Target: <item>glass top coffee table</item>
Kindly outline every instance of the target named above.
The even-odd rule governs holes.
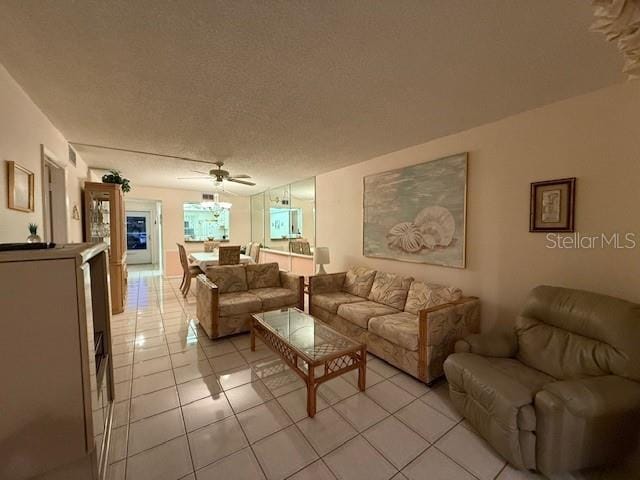
[[[286,308],[279,310],[265,312],[252,315],[251,330],[251,350],[255,352],[255,338],[258,337],[276,353],[304,380],[307,386],[307,413],[312,418],[316,412],[316,391],[319,384],[352,370],[359,369],[358,386],[361,391],[365,391],[366,381],[366,345],[354,341],[336,331],[320,320],[296,308]]]

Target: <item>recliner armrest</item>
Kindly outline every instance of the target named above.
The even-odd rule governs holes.
[[[338,292],[342,290],[346,276],[346,272],[340,272],[338,273],[334,273],[310,276],[309,279],[309,291],[310,295],[315,294]]]
[[[574,380],[560,381],[547,384],[535,395],[536,425],[536,468],[549,478],[556,473],[572,471],[607,464],[619,463],[637,447],[638,437],[638,425],[640,421],[640,383],[616,376],[601,376]]]
[[[514,357],[517,352],[517,340],[514,334],[500,334],[496,333],[490,334],[476,334],[470,335],[461,340],[457,341],[455,345],[455,353],[472,353],[484,356],[495,357],[510,358]]]
[[[579,417],[589,418],[612,415],[617,415],[635,410],[640,414],[640,383],[617,376],[611,375],[574,380],[553,382],[544,386],[543,390],[552,394],[562,401],[568,410],[573,414]]]

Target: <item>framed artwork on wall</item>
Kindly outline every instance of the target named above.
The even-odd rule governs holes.
[[[427,162],[364,177],[363,256],[462,268],[466,266],[466,247],[467,152]]]
[[[8,208],[24,212],[34,212],[34,173],[12,161],[7,161],[8,177]]]
[[[531,183],[530,198],[530,232],[575,232],[575,189],[576,177]]]

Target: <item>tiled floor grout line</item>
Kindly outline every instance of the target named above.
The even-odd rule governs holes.
[[[509,464],[507,463],[505,463],[505,464],[502,468],[494,478],[494,480],[498,478],[507,468]]]
[[[233,415],[244,436],[247,443],[247,448],[249,448],[257,463],[265,479],[268,479],[267,472],[265,472],[264,468],[260,462],[258,456],[254,450],[250,440],[242,424],[237,417],[237,413],[236,413],[232,406]],[[221,461],[222,459],[237,453],[245,448],[244,447],[230,454],[215,461],[211,464]]]
[[[178,399],[178,406],[180,413],[185,433],[185,440],[187,443],[191,465],[191,473],[195,474],[195,463],[193,458],[193,454],[191,450],[191,445],[189,439],[185,418],[184,420],[184,413],[182,407],[179,393],[177,380],[175,375],[175,371],[173,368],[173,361],[169,353],[169,361],[172,366],[171,370],[173,375],[176,392]],[[168,345],[168,340],[165,333],[165,341]],[[186,313],[183,304],[182,308],[184,313]],[[165,326],[163,318],[163,328]],[[175,289],[174,292],[175,295]]]
[[[282,374],[287,371],[287,369],[265,377],[257,376],[257,369],[260,362],[278,361],[278,356],[269,356],[257,359],[252,362],[241,353],[248,348],[241,349],[237,343],[232,341],[230,343],[233,347],[233,351],[209,357],[204,350],[206,342],[200,341],[201,333],[197,328],[193,329],[190,317],[193,317],[192,312],[185,308],[188,304],[188,299],[182,301],[178,298],[176,303],[180,305],[180,310],[168,312],[173,316],[175,313],[177,318],[183,319],[180,321],[172,321],[170,325],[173,327],[186,327],[194,331],[196,338],[196,347],[195,351],[201,351],[212,370],[217,382],[220,377],[224,372],[219,372],[214,368],[215,358],[233,353],[239,353],[246,363],[240,366],[230,368],[224,371],[229,371],[247,368],[251,370],[250,381],[225,390],[220,383],[220,394],[224,395],[225,399],[231,407],[231,415],[199,427],[191,432],[187,431],[186,423],[182,409],[186,406],[204,399],[197,399],[183,405],[179,397],[178,402],[184,430],[184,435],[189,451],[191,462],[192,471],[182,478],[186,478],[200,470],[231,456],[248,447],[256,459],[261,471],[266,477],[266,473],[254,449],[254,445],[267,439],[272,436],[277,434],[290,427],[295,425],[296,430],[305,440],[318,458],[309,463],[285,478],[290,478],[319,460],[323,463],[328,470],[335,474],[328,464],[325,462],[325,458],[333,452],[359,436],[385,460],[396,471],[395,475],[407,467],[432,447],[436,447],[436,450],[444,455],[450,460],[476,478],[475,475],[466,468],[437,447],[436,443],[446,435],[461,424],[463,420],[455,420],[451,418],[445,413],[421,400],[424,397],[435,390],[430,387],[428,391],[417,396],[412,392],[402,386],[390,381],[390,379],[399,375],[403,372],[397,372],[388,377],[372,368],[370,369],[383,379],[378,383],[389,381],[397,388],[407,393],[413,397],[412,401],[393,412],[391,412],[373,398],[368,395],[364,392],[357,391],[347,395],[336,402],[328,406],[344,420],[348,424],[356,429],[356,434],[338,445],[334,447],[323,455],[320,454],[309,440],[304,434],[298,424],[308,417],[304,417],[296,422],[292,416],[282,405],[278,399],[299,390],[305,389],[304,386],[276,396],[273,390],[265,385],[263,380],[271,376]],[[197,469],[194,462],[189,441],[189,435],[197,431],[208,427],[214,424],[232,417],[240,427],[247,445],[227,455],[221,457],[212,462]],[[378,450],[363,434],[372,429],[380,423],[389,419],[393,417],[409,429],[427,442],[427,447],[416,455],[399,470],[382,451]],[[238,417],[241,413],[266,404],[274,400],[279,409],[283,411],[286,416],[291,423],[286,426],[268,434],[262,437],[252,444],[249,439],[248,435]],[[453,425],[442,433],[432,442],[415,430],[396,415],[398,411],[416,402],[419,401],[424,404],[449,420],[453,422]],[[359,394],[363,393],[387,414],[384,418],[370,425],[361,432],[350,422],[348,418],[335,408],[335,406]],[[166,283],[160,282],[161,288],[158,288],[158,283],[155,283],[157,291],[156,295],[147,296],[151,299],[147,305],[158,306],[160,309],[157,313],[162,324],[164,343],[157,346],[163,345],[167,345],[167,354],[149,358],[145,358],[142,362],[153,360],[168,355],[174,382],[173,388],[177,390],[178,384],[174,369],[200,362],[197,354],[195,360],[179,367],[174,366],[173,356],[190,350],[186,349],[181,351],[171,352],[168,346],[170,343],[167,335],[165,319],[162,310],[163,302],[162,298],[167,302],[173,303],[173,299],[169,301],[163,291],[168,284],[173,291],[173,295],[177,297],[173,282],[167,281]],[[226,397],[226,392],[255,382],[259,381],[266,387],[272,398],[265,400],[258,404],[237,412]],[[131,368],[131,377],[129,389],[129,396],[127,400],[129,403],[129,414],[127,428],[127,434],[125,462],[125,477],[128,464],[129,440],[130,424],[164,413],[172,409],[166,410],[162,412],[157,412],[152,415],[138,419],[134,422],[131,421],[131,410],[133,398],[132,394],[134,378],[133,373],[133,369],[136,363],[136,355],[137,347],[135,339],[139,332],[150,331],[156,329],[150,327],[143,330],[138,330],[139,322],[148,322],[151,324],[157,322],[155,313],[147,313],[141,316],[139,314],[140,305],[136,304],[136,315],[134,333],[134,345],[132,353]],[[151,286],[148,284],[141,284],[135,281],[136,295],[139,301],[142,288],[150,289],[154,282],[151,282]],[[135,454],[137,455],[164,444],[182,436],[182,434]],[[496,478],[505,470],[506,466],[504,464],[494,478]],[[202,375],[202,376],[181,383],[187,383],[191,381],[207,377],[210,375]],[[181,332],[183,328],[176,328],[176,332],[170,332],[169,334]],[[151,375],[167,371],[166,369],[148,374]],[[139,396],[156,392],[163,389],[159,389],[152,392],[148,392]],[[352,383],[343,378],[342,380],[353,386]],[[323,399],[329,403],[322,394],[319,393]],[[252,379],[255,372],[257,380]],[[127,324],[130,320],[126,319]],[[180,316],[176,315],[180,312]],[[147,376],[143,375],[139,378]]]
[[[257,456],[250,441],[237,417],[239,413],[243,413],[241,412],[236,412],[232,405],[231,407],[232,411],[232,415],[238,423],[245,438],[247,442],[247,446],[251,449],[252,453],[256,458],[256,460],[257,460]],[[295,421],[293,421],[293,418],[289,416],[289,414],[283,409],[284,413],[288,416],[292,424],[277,431],[263,437],[254,443],[256,443],[265,439],[280,432],[285,429],[291,426],[296,426],[296,427],[302,436],[302,437],[306,439],[304,440],[308,442],[308,441],[304,435],[300,430]],[[212,464],[220,461],[232,455],[243,449],[240,449],[222,457],[221,457],[215,461],[210,463],[210,464],[205,465],[199,469],[198,470],[200,470]],[[202,429],[206,428],[211,425],[217,423],[226,419],[227,418],[231,417],[231,414],[230,416],[225,418],[198,428],[198,429],[193,430],[194,432],[199,430]],[[192,432],[186,432],[186,424],[184,421],[184,416],[183,419],[183,423],[185,427],[185,436],[188,443],[188,437],[189,433],[194,433]],[[241,353],[241,351],[238,347],[234,342],[231,342],[236,351],[236,352]],[[258,465],[265,476],[266,479],[266,473],[263,468],[259,461],[257,461]],[[309,444],[316,454],[317,456],[318,454],[318,459],[322,459],[322,458],[311,444]],[[195,465],[193,461],[193,457],[191,457],[193,469],[193,473],[195,474],[197,470],[196,471],[195,469]],[[162,443],[153,447],[151,447],[148,449],[154,448],[167,442],[172,440],[174,439],[170,439],[165,442]],[[273,400],[277,402],[277,397],[274,396],[273,398],[268,401]],[[253,369],[251,364],[247,362],[248,367]],[[263,404],[267,402],[263,402],[263,403],[250,408],[254,408]],[[207,358],[209,364],[211,364],[211,359]],[[221,394],[222,392],[225,396],[227,395],[223,393],[227,391],[226,390],[222,390]],[[175,378],[175,373],[174,375],[174,381],[176,381],[176,385],[177,387],[177,382]],[[306,468],[309,465],[305,465],[302,469]],[[182,412],[182,405],[178,408],[181,408],[181,414]],[[168,341],[165,335],[165,341],[168,342]],[[257,362],[263,359],[259,359],[255,361]],[[295,472],[291,475],[294,475],[298,472]],[[245,409],[247,410],[242,410],[244,411],[251,410],[249,409]],[[241,386],[240,384],[239,386],[233,388],[237,388]],[[278,401],[278,405],[282,408],[279,403]],[[254,383],[250,381],[249,383]],[[180,438],[178,437],[180,436],[176,437],[174,438]],[[190,448],[190,443],[189,445],[189,450]],[[141,453],[143,452],[137,452],[139,453],[137,454]],[[156,372],[154,373],[158,373],[160,372]],[[147,417],[145,418],[149,418],[151,417]],[[217,376],[217,373],[213,373],[216,374]],[[228,389],[230,390],[234,389],[232,388],[233,389]],[[198,344],[199,346],[199,341]],[[216,357],[211,357],[214,358]],[[192,403],[194,402],[189,402]],[[245,448],[247,447],[242,447]],[[191,455],[191,450],[190,453]],[[315,459],[314,462],[316,461]],[[187,476],[189,475],[188,473]]]
[[[375,423],[371,425],[361,432],[356,431],[356,435],[335,446],[323,456],[319,454],[313,445],[309,442],[307,438],[304,434],[300,429],[298,425],[304,418],[295,423],[294,419],[289,414],[286,410],[283,409],[284,413],[288,416],[292,423],[289,425],[262,437],[258,440],[252,444],[249,440],[244,429],[239,421],[238,422],[247,440],[248,445],[252,450],[255,456],[255,451],[253,451],[253,445],[270,437],[274,435],[291,426],[296,426],[296,427],[303,437],[309,444],[316,454],[318,455],[319,459],[322,459],[348,442],[361,435],[365,441],[369,444],[397,471],[400,471],[390,461],[387,457],[374,446],[370,444],[370,443],[362,434],[368,430],[374,427],[380,423],[388,419],[389,417],[394,416],[394,413],[389,412],[376,402],[372,399],[370,399],[389,414],[384,418]],[[187,436],[192,433],[201,430],[210,426],[214,424],[225,420],[233,416],[237,419],[238,415],[246,411],[250,410],[266,403],[269,401],[276,401],[281,408],[282,408],[280,404],[277,399],[282,396],[286,395],[296,390],[294,390],[285,394],[281,395],[277,397],[273,395],[273,398],[253,407],[237,412],[236,413],[235,409],[231,406],[233,414],[229,416],[222,419],[217,420],[206,425],[201,426],[186,434]],[[361,392],[358,392],[348,395],[332,405],[329,405],[326,410],[331,409],[342,418],[351,426],[355,428],[347,418],[342,415],[339,411],[334,408],[334,406],[341,402],[345,401]],[[419,456],[425,451],[432,446],[435,446],[432,443],[417,432],[414,431],[417,435],[424,439],[429,445],[427,448],[414,457],[411,461],[415,460]],[[201,469],[206,467],[210,465],[230,456],[238,452],[238,450],[219,458],[213,462],[202,467]],[[168,442],[180,436],[176,437],[161,443],[155,446],[145,450],[144,451],[151,449]],[[221,393],[238,388],[247,384],[243,384],[232,388],[227,390],[223,390]],[[411,403],[412,403],[420,399],[409,392],[406,392],[412,395],[414,399]],[[150,418],[164,412],[158,412],[144,419]],[[203,399],[199,399],[187,404],[179,406],[181,408],[186,405],[187,405]],[[450,430],[446,430],[438,439],[438,440],[448,432]],[[137,419],[134,423],[139,421],[143,419]],[[306,387],[302,387],[297,390],[304,389]],[[305,465],[301,470],[305,468],[309,465]],[[234,346],[238,352],[237,346],[236,347],[234,343]],[[251,363],[247,365],[251,368]],[[456,424],[450,428],[455,428]],[[396,387],[401,388],[397,384]],[[297,471],[291,475],[295,475]],[[326,463],[323,459],[323,463],[327,464]],[[186,429],[186,423],[185,425],[185,431]],[[260,466],[262,470],[262,465],[260,465]],[[327,465],[330,471],[332,471]],[[247,382],[250,383],[255,383],[253,382]],[[156,393],[154,392],[148,392],[151,393]],[[261,360],[256,360],[259,361]],[[204,377],[199,377],[202,378]],[[225,396],[226,398],[226,393]],[[309,417],[304,417],[307,418]],[[396,418],[398,417],[393,417]],[[245,448],[247,447],[242,447]],[[257,459],[257,454],[256,457]],[[195,469],[195,464],[194,467]]]
[[[129,388],[128,403],[128,412],[126,430],[126,442],[124,464],[124,476],[125,480],[126,480],[128,467],[128,460],[131,418],[132,404],[133,375],[133,364],[135,361],[135,339],[136,335],[135,332],[137,328],[137,316],[139,297],[139,286],[136,281],[136,316],[134,332],[134,344],[132,356],[131,377]]]
[[[453,462],[468,473],[475,479],[478,479],[477,475],[472,472],[466,467],[458,462],[453,458],[446,452],[439,448],[434,444],[433,446],[443,455],[450,459]]]
[[[235,411],[232,406],[233,414],[237,419],[238,414],[250,410],[251,408],[255,408],[268,402],[269,401],[276,401],[281,409],[282,409],[292,423],[282,428],[262,437],[258,440],[252,444],[248,442],[257,459],[257,456],[253,450],[253,445],[259,442],[261,442],[270,437],[275,435],[292,426],[295,426],[296,428],[305,440],[317,455],[319,460],[322,460],[332,473],[333,475],[333,470],[331,470],[329,466],[324,461],[324,457],[325,457],[345,444],[359,436],[362,436],[364,440],[372,446],[396,471],[396,474],[399,470],[390,461],[387,457],[374,446],[369,443],[368,440],[361,434],[372,428],[383,421],[388,419],[390,416],[394,415],[386,410],[384,411],[390,414],[389,415],[375,423],[371,425],[361,432],[358,432],[354,425],[337,410],[333,407],[336,405],[362,392],[358,392],[347,396],[332,405],[330,405],[325,409],[320,412],[330,409],[332,410],[347,422],[356,432],[356,434],[338,445],[334,446],[333,448],[323,455],[320,454],[300,429],[298,423],[309,417],[305,417],[301,419],[296,422],[286,410],[282,407],[277,399],[295,391],[305,389],[305,386],[287,393],[277,397],[275,396],[271,399],[267,400],[267,401],[255,406],[237,413]],[[420,455],[425,451],[433,445],[427,440],[416,432],[414,433],[418,434],[422,438],[427,441],[429,445],[426,449],[416,456],[412,461]],[[305,468],[311,464],[307,464],[299,470],[293,473],[286,478],[289,478]],[[236,453],[237,451],[220,458],[216,462]],[[222,419],[207,425],[199,428],[204,428],[225,419]],[[414,401],[419,399],[418,398],[414,398]],[[310,463],[315,463],[316,460]],[[241,427],[243,426],[238,422]],[[243,433],[244,433],[244,429],[242,429]],[[381,408],[383,407],[379,405]]]
[[[131,389],[129,397],[129,421],[127,427],[127,446],[126,451],[127,453],[125,459],[126,460],[125,467],[125,479],[127,474],[126,471],[129,455],[128,456],[129,436],[129,429],[131,424],[145,419],[150,418],[154,415],[148,417],[144,417],[134,422],[131,421],[131,405],[134,397],[132,396],[133,380],[133,368],[135,364],[135,355],[136,345],[135,338],[137,338],[137,327],[139,319],[138,316],[138,310],[139,306],[136,304],[136,318],[135,323],[134,346],[134,351],[131,366],[132,370]],[[166,441],[154,446],[136,453],[135,455],[139,455],[146,451],[166,443],[180,437],[180,435]],[[160,316],[162,324],[164,330],[164,320],[161,315],[161,312],[157,312]],[[165,334],[165,345],[167,341]],[[191,474],[195,470],[192,468]],[[186,427],[185,429],[185,437],[186,435]],[[162,373],[160,372],[153,372],[156,373]],[[138,290],[140,287],[138,284]],[[192,466],[193,468],[193,460],[192,462]],[[147,392],[150,393],[155,393],[153,392]],[[163,412],[157,412],[160,413],[165,413]],[[142,396],[142,394],[138,396]],[[138,294],[139,296],[139,289]],[[184,418],[183,423],[184,425]],[[187,442],[188,444],[188,437]],[[175,382],[175,376],[174,379]]]

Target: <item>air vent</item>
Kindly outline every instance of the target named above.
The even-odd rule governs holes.
[[[73,166],[77,166],[76,152],[75,151],[71,146],[71,145],[68,146],[69,154],[69,161]]]
[[[215,194],[209,193],[203,193],[202,196],[202,200],[205,201],[215,201]]]

